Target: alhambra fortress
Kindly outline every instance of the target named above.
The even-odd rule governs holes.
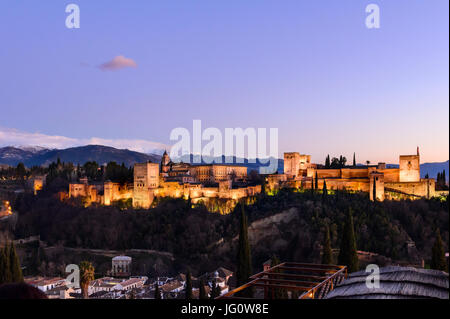
[[[183,163],[173,163],[166,151],[160,163],[139,163],[134,165],[134,184],[123,184],[107,181],[103,184],[89,184],[86,178],[80,179],[80,183],[69,184],[69,197],[83,197],[87,199],[88,204],[95,202],[105,205],[110,205],[115,201],[132,199],[133,208],[149,208],[156,198],[168,197],[190,199],[193,204],[201,202],[207,204],[214,200],[220,200],[227,204],[224,212],[228,212],[241,198],[249,198],[261,192],[261,185],[251,185],[247,180],[247,167],[238,165],[217,164],[194,165]]]
[[[275,189],[280,187],[305,188],[311,189],[316,182],[319,189],[323,189],[324,182],[329,190],[343,190],[368,192],[371,200],[374,200],[374,193],[377,201],[384,201],[385,199],[408,198],[414,199],[423,197],[430,198],[435,196],[435,180],[431,178],[420,179],[420,159],[419,148],[417,148],[417,155],[399,155],[399,168],[387,168],[385,163],[380,163],[373,165],[362,166],[358,165],[335,169],[329,168],[324,168],[316,164],[311,164],[311,155],[303,155],[296,153],[284,153],[284,174],[269,175],[268,180],[268,185],[270,189]]]
[[[79,183],[70,183],[68,197],[81,197],[85,199],[87,204],[96,203],[110,206],[113,202],[131,199],[134,208],[149,208],[155,199],[167,197],[190,199],[193,204],[201,202],[206,203],[219,200],[229,204],[228,211],[241,199],[251,197],[262,192],[262,186],[249,184],[246,167],[242,165],[220,164],[205,164],[193,165],[185,163],[173,163],[166,151],[160,163],[139,163],[134,165],[134,182],[129,184],[114,183],[109,181],[99,184],[90,184],[86,178],[81,178]],[[381,201],[388,199],[431,197],[435,196],[435,180],[431,178],[420,178],[420,161],[419,148],[416,155],[399,155],[399,168],[387,168],[386,164],[346,166],[342,168],[325,168],[321,165],[311,163],[311,156],[300,154],[296,152],[284,153],[284,173],[265,175],[265,189],[272,192],[282,188],[311,189],[316,185],[319,190],[323,189],[325,182],[327,191],[342,190],[368,193],[371,200]]]

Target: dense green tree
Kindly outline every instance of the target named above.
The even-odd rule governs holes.
[[[97,162],[93,161],[88,161],[90,162],[86,162],[83,166],[85,176],[88,177],[89,180],[93,181],[97,181],[101,180],[102,174],[101,170]]]
[[[339,164],[341,168],[345,167],[346,165],[347,160],[346,157],[341,155],[339,160]]]
[[[17,178],[20,179],[24,179],[26,175],[26,169],[24,163],[21,162],[17,165],[16,170]]]
[[[23,282],[23,277],[19,259],[16,252],[13,242],[12,241],[10,246],[9,253],[10,269],[11,277],[11,281],[14,282]]]
[[[340,162],[338,158],[334,157],[331,160],[331,162],[330,167],[336,169],[336,168],[340,168]]]
[[[186,280],[185,297],[187,299],[192,299],[192,281],[191,274],[190,270],[188,270],[186,276]]]
[[[358,271],[359,267],[358,254],[357,256],[356,240],[354,231],[352,211],[350,209],[347,215],[347,218],[343,228],[340,249],[339,253],[338,262],[340,265],[344,265],[348,267],[348,271],[349,273],[353,272]]]
[[[105,180],[109,180],[113,182],[123,183],[132,182],[133,180],[133,173],[131,169],[126,167],[124,163],[123,162],[120,166],[115,162],[109,162],[106,167],[105,174]]]
[[[248,238],[248,223],[246,214],[243,206],[241,203],[241,209],[240,228],[238,248],[237,263],[236,278],[238,287],[247,283],[252,273],[251,254],[250,250],[250,246]],[[245,289],[241,295],[251,297],[252,293],[251,289]]]
[[[447,190],[448,188],[446,184],[446,173],[444,169],[442,172],[438,172],[437,175],[436,184],[436,188],[440,190]]]
[[[325,231],[323,245],[322,260],[322,264],[333,264],[332,257],[332,250],[330,236],[330,230],[328,226],[327,226]]]
[[[445,257],[445,253],[442,240],[439,229],[438,229],[436,233],[436,239],[434,244],[432,248],[432,257],[431,261],[430,268],[438,270],[446,271],[447,269],[447,265]]]

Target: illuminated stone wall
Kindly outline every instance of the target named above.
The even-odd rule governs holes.
[[[399,166],[400,170],[399,175],[399,182],[420,182],[420,159],[419,155],[401,155],[399,159]]]
[[[436,195],[434,179],[424,180],[420,178],[420,159],[419,152],[415,155],[401,155],[399,158],[399,168],[386,168],[386,163],[379,163],[375,166],[363,167],[348,167],[340,169],[333,169],[315,168],[318,166],[311,163],[307,155],[301,155],[296,152],[284,153],[285,164],[284,169],[285,174],[271,175],[266,179],[268,189],[272,190],[279,187],[301,188],[308,189],[312,188],[312,183],[318,176],[318,188],[322,190],[324,178],[327,183],[327,189],[344,189],[352,191],[360,191],[369,192],[372,199],[373,195],[373,178],[378,178],[375,182],[378,200],[384,200],[386,192],[383,188],[389,188],[391,192],[403,193],[419,197],[432,197]]]
[[[385,188],[389,191],[393,190],[401,193],[423,197],[430,198],[436,196],[435,185],[435,179],[422,179],[418,182],[393,182],[385,183]]]
[[[111,205],[112,202],[122,200],[127,200],[133,197],[133,188],[128,185],[129,184],[124,184],[109,182],[105,182],[104,185],[104,189],[103,204],[109,206],[107,205]]]
[[[190,171],[192,176],[194,176],[199,183],[211,183],[223,181],[228,180],[232,178],[239,180],[245,180],[247,177],[247,167],[243,166],[236,165],[216,164],[211,164],[207,165],[196,165],[191,167]]]

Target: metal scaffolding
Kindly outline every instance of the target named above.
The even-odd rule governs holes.
[[[264,271],[256,274],[250,277],[251,281],[217,298],[220,299],[248,299],[239,297],[239,293],[246,289],[258,289],[264,293],[264,299],[275,299],[277,293],[285,293],[292,296],[292,292],[296,292],[295,297],[299,292],[298,299],[321,299],[337,285],[347,277],[347,266],[287,262],[284,262]]]

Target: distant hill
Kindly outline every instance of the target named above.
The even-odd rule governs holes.
[[[112,147],[97,145],[82,146],[64,149],[51,149],[6,147],[0,148],[0,164],[5,164],[13,166],[17,165],[19,162],[23,162],[28,168],[35,165],[42,165],[46,166],[60,158],[62,162],[70,162],[83,164],[88,161],[95,161],[100,164],[102,164],[114,161],[120,164],[123,163],[129,167],[135,163],[148,161],[159,162],[161,157],[158,155],[141,153],[124,149],[117,149]]]

